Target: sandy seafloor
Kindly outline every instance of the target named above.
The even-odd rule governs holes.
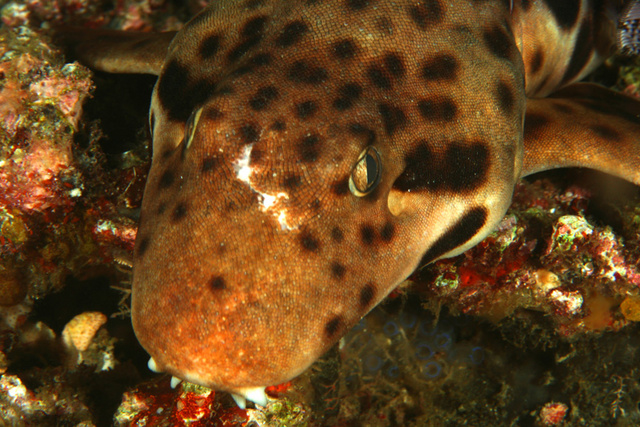
[[[50,39],[52,24],[67,24],[133,30],[176,30],[203,6],[196,1],[130,0],[91,2],[87,0],[3,1],[1,5],[0,64],[0,425],[34,426],[169,425],[484,426],[640,426],[640,300],[639,291],[640,190],[627,183],[585,170],[563,170],[537,174],[518,184],[511,209],[495,233],[465,255],[436,263],[415,274],[314,366],[293,382],[269,389],[269,405],[240,411],[227,394],[185,384],[171,390],[168,376],[150,373],[146,365],[148,357],[133,335],[128,312],[132,251],[138,213],[149,161],[148,102],[155,78],[144,76],[116,76],[93,72],[65,58]],[[640,67],[630,59],[616,58],[599,70],[593,80],[638,96]]]

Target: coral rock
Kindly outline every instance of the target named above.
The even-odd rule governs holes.
[[[65,327],[62,333],[63,340],[66,346],[81,352],[87,350],[99,328],[107,321],[107,317],[103,314],[99,312],[85,312],[73,318]]]

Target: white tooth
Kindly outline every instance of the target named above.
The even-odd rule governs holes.
[[[263,406],[267,406],[267,397],[265,391],[265,387],[257,387],[253,388],[248,388],[237,390],[246,399],[253,402],[258,405]]]
[[[238,395],[234,393],[231,393],[231,395],[234,400],[240,409],[245,409],[246,407],[246,399],[242,396]]]
[[[183,380],[174,376],[171,377],[171,382],[170,384],[172,389],[175,389],[182,381]]]
[[[150,358],[148,362],[148,368],[152,371],[158,373],[160,373],[160,370],[159,370],[155,361],[153,358]]]

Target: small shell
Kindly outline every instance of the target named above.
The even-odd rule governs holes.
[[[96,333],[103,324],[107,321],[107,317],[103,314],[99,312],[85,312],[76,316],[65,325],[62,334],[63,341],[68,348],[73,348],[81,352],[85,351],[89,346]]]

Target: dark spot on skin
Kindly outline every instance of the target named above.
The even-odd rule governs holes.
[[[372,66],[367,69],[367,76],[371,83],[378,88],[383,89],[391,89],[391,81],[382,69],[377,66]]]
[[[343,196],[349,193],[349,176],[347,176],[335,182],[332,186],[333,193],[339,196]]]
[[[344,234],[342,230],[338,227],[334,227],[331,232],[331,236],[334,241],[338,243],[342,242],[344,239]]]
[[[260,111],[266,109],[270,104],[270,103],[278,98],[279,94],[278,90],[273,86],[267,86],[259,89],[249,101],[250,107],[255,111]]]
[[[159,215],[163,215],[167,208],[167,203],[163,202],[158,206],[157,213]]]
[[[175,181],[175,176],[173,172],[169,170],[166,170],[162,175],[159,181],[159,185],[158,185],[160,189],[166,189],[172,186]]]
[[[402,128],[406,125],[407,121],[405,113],[398,107],[385,103],[379,103],[378,106],[378,111],[382,118],[383,123],[385,130],[388,135],[393,135],[398,129]]]
[[[425,30],[430,27],[441,22],[444,14],[442,5],[439,0],[427,0],[420,2],[421,4],[409,7],[409,14],[414,23],[422,30]]]
[[[576,23],[578,19],[580,8],[580,0],[565,0],[559,1],[549,0],[545,0],[545,2],[552,13],[556,21],[561,28],[565,30],[571,29]]]
[[[320,245],[317,239],[313,237],[310,233],[306,232],[303,232],[300,236],[300,242],[302,246],[305,250],[313,252],[317,252],[319,249]]]
[[[327,80],[328,76],[326,69],[316,66],[311,65],[304,61],[296,61],[290,68],[288,74],[288,79],[293,82],[298,83],[303,83],[315,85],[319,84]]]
[[[166,160],[172,156],[174,154],[175,150],[176,149],[171,148],[166,150],[161,154],[161,156],[162,160]],[[182,145],[182,142],[179,144]]]
[[[424,265],[429,263],[456,248],[466,243],[476,235],[485,224],[488,216],[486,209],[482,207],[477,207],[470,210],[452,227],[443,234],[424,255],[419,265]]]
[[[485,42],[490,51],[496,56],[505,59],[511,59],[515,45],[513,40],[502,26],[496,25],[491,28],[484,31],[483,36]]]
[[[422,67],[422,76],[426,81],[447,80],[453,80],[457,78],[457,73],[459,69],[459,65],[455,57],[449,54],[439,54],[427,60]]]
[[[575,48],[573,52],[567,68],[563,77],[562,82],[564,84],[576,78],[588,63],[592,56],[593,42],[592,43],[593,37],[591,26],[585,21],[580,27],[575,44]]]
[[[524,124],[524,140],[531,139],[537,139],[542,137],[544,128],[548,126],[550,122],[549,118],[544,115],[533,113],[529,113],[531,114],[526,114]]]
[[[310,163],[316,161],[319,155],[319,146],[319,137],[313,134],[312,135],[308,135],[302,138],[301,143],[300,141],[299,149],[302,161],[306,163]]]
[[[361,239],[364,244],[369,245],[373,244],[376,238],[376,233],[374,228],[370,225],[365,225],[361,227],[360,232]]]
[[[251,151],[249,160],[250,164],[259,163],[261,163],[260,162],[264,156],[264,151],[261,147],[257,146],[255,146]]]
[[[252,57],[249,61],[250,64],[257,66],[264,66],[268,65],[272,62],[272,58],[270,54],[266,53],[259,53]]]
[[[288,47],[293,45],[300,41],[304,34],[308,32],[308,27],[306,23],[300,20],[296,20],[286,25],[283,30],[281,34],[277,37],[276,41],[276,45],[283,47]]]
[[[386,54],[383,58],[383,62],[385,66],[389,73],[396,77],[403,77],[406,71],[405,69],[404,62],[399,54],[393,53],[389,53],[391,54]]]
[[[258,129],[253,125],[247,124],[239,127],[239,133],[243,142],[248,144],[258,141],[260,133]]]
[[[233,86],[230,84],[228,83],[224,85],[219,87],[216,92],[216,94],[221,95],[229,95],[234,93],[235,92]]]
[[[277,120],[272,124],[271,129],[278,131],[282,131],[286,129],[286,125],[284,121],[278,120]]]
[[[342,86],[338,89],[339,97],[333,102],[333,106],[336,110],[343,111],[348,109],[352,107],[355,101],[359,99],[362,93],[362,88],[359,84],[351,82]]]
[[[399,78],[404,76],[406,72],[403,60],[397,53],[390,53],[383,56],[381,65],[372,65],[367,70],[367,77],[372,84],[378,88],[383,89],[390,89],[392,86],[392,78]]]
[[[210,279],[209,284],[209,288],[214,291],[218,291],[226,289],[226,283],[223,277],[219,276],[214,276]]]
[[[174,59],[169,61],[160,77],[158,84],[158,96],[161,103],[167,108],[174,102],[175,94],[184,89],[189,84],[189,73],[187,68],[179,63],[177,60]],[[179,106],[184,106],[181,102]]]
[[[238,211],[240,208],[239,204],[237,202],[233,201],[229,201],[229,202],[225,204],[225,211],[228,213],[230,213]]]
[[[251,64],[245,64],[241,66],[232,71],[232,75],[235,76],[242,76],[250,73],[254,71],[256,67],[249,65]]]
[[[186,216],[187,212],[187,207],[185,203],[180,201],[174,209],[172,215],[172,221],[177,222],[181,220]]]
[[[609,126],[603,125],[593,125],[589,128],[601,138],[611,141],[621,141],[622,139],[621,133],[615,129]]]
[[[368,283],[361,289],[359,297],[359,303],[362,310],[368,307],[374,298],[375,294],[375,288],[372,283]]]
[[[216,166],[218,160],[214,157],[207,157],[202,161],[201,172],[204,173],[208,173],[212,171],[213,171]]]
[[[291,176],[286,177],[283,182],[284,187],[291,191],[299,187],[302,181],[300,176],[296,175],[289,175]]]
[[[131,51],[146,51],[153,48],[155,42],[151,39],[143,39],[132,43],[130,47],[131,47]]]
[[[335,261],[331,263],[331,270],[332,276],[336,279],[342,279],[344,276],[346,272],[346,267],[339,263]]]
[[[333,338],[337,333],[340,329],[343,322],[341,316],[335,316],[325,324],[325,332],[328,337],[329,338]]]
[[[375,132],[371,129],[359,123],[353,123],[349,125],[349,131],[353,134],[357,136],[365,136],[367,145],[371,145],[375,142],[376,136]]]
[[[496,91],[496,97],[498,102],[498,106],[505,115],[509,115],[513,114],[513,110],[515,102],[515,96],[512,89],[508,84],[503,81],[500,81],[497,86]]]
[[[379,17],[376,21],[376,27],[379,33],[389,35],[393,35],[394,31],[394,21],[389,18],[385,16],[386,17]]]
[[[332,48],[333,53],[336,58],[341,59],[351,59],[356,56],[357,48],[355,42],[349,39],[345,39],[335,43]]]
[[[244,63],[244,64],[233,71],[231,75],[237,76],[241,76],[253,72],[256,68],[268,65],[272,62],[272,58],[270,54],[266,53],[257,54]]]
[[[418,142],[416,147],[405,156],[405,168],[401,175],[397,178],[393,186],[396,190],[405,191],[419,191],[423,190],[432,191],[444,190],[455,192],[471,191],[483,184],[486,179],[490,164],[489,153],[484,143],[476,141],[470,143],[450,142],[444,153],[435,152],[428,141],[424,140]]]
[[[264,0],[249,0],[245,5],[245,6],[248,10],[252,10],[256,9],[260,7],[264,4]]]
[[[213,107],[208,107],[204,109],[203,108],[202,118],[211,121],[215,121],[219,120],[224,117],[223,113],[217,109]]]
[[[373,1],[369,0],[346,0],[346,4],[349,9],[354,10],[359,10],[363,9],[368,6]]]
[[[599,94],[587,95],[583,98],[573,98],[577,102],[583,107],[595,112],[610,117],[619,118],[640,126],[640,114],[636,103],[629,100],[625,96],[615,92],[609,92],[604,95],[601,91]]]
[[[537,48],[532,58],[531,59],[529,66],[530,70],[528,71],[532,74],[536,74],[541,70],[543,62],[544,62],[544,55],[541,49]]]
[[[241,34],[243,37],[250,38],[260,36],[262,36],[267,23],[268,17],[264,15],[260,15],[262,16],[257,16],[247,21],[241,30]]]
[[[575,108],[569,105],[563,103],[557,102],[552,102],[552,105],[553,109],[563,114],[575,114],[576,111]]]
[[[318,211],[319,211],[322,206],[322,205],[319,199],[317,198],[315,198],[309,205],[312,210],[317,212]]]
[[[313,101],[306,101],[296,105],[296,114],[298,118],[302,119],[306,119],[311,117],[317,112],[318,108],[317,104]]]
[[[138,257],[143,257],[149,246],[150,240],[148,237],[143,237],[140,241],[137,247],[137,253]]]
[[[456,118],[458,110],[456,103],[452,99],[448,98],[436,97],[438,98],[420,100],[417,105],[420,113],[425,119],[433,121],[452,121]]]
[[[380,235],[383,241],[388,242],[392,240],[394,236],[395,232],[395,228],[393,224],[391,222],[387,222],[383,227],[381,230]]]
[[[202,58],[206,60],[211,58],[215,56],[218,51],[220,47],[221,38],[218,34],[214,34],[206,37],[202,40],[199,46],[199,53]]]
[[[249,50],[257,45],[262,39],[264,35],[264,32],[268,18],[265,16],[258,16],[251,19],[245,24],[241,30],[242,41],[227,54],[227,59],[231,62],[236,61],[246,54]]]
[[[161,104],[167,111],[169,120],[181,121],[186,122],[191,113],[196,106],[202,103],[214,93],[216,88],[216,83],[210,79],[205,79],[193,81],[190,78],[188,69],[174,59],[168,62],[157,84],[157,88],[158,98]]]

